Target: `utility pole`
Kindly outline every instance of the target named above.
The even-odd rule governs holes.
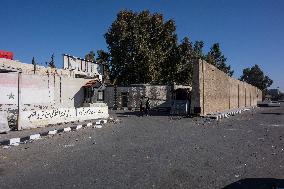
[[[21,130],[22,129],[21,124],[21,73],[23,72],[18,72],[18,110],[17,114],[18,112],[17,121],[17,130]]]

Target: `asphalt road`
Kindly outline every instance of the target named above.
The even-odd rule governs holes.
[[[0,189],[19,188],[141,188],[223,188],[229,189],[238,188],[271,188],[273,184],[279,187],[284,187],[284,104],[279,108],[262,108],[251,111],[219,121],[215,121],[198,118],[186,118],[162,116],[138,117],[136,115],[116,114],[123,121],[119,124],[110,124],[101,129],[94,129],[90,128],[45,138],[37,141],[6,149],[0,148]]]

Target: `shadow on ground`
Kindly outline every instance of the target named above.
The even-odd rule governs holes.
[[[145,114],[139,111],[128,111],[124,112],[117,112],[115,113],[119,116],[117,117],[133,116],[138,116],[138,117],[142,116],[146,116]],[[168,112],[158,112],[150,111],[149,114],[151,116],[170,116],[170,113]]]
[[[270,112],[266,113],[268,112],[264,112],[260,114],[274,115],[284,115],[284,113]]]
[[[163,116],[172,117],[173,119],[177,118],[175,119],[182,118],[191,118],[194,116],[186,115],[173,115],[169,113],[171,112],[167,111],[150,111],[149,114],[149,116]],[[139,117],[146,116],[145,114],[139,111],[127,111],[125,112],[116,112],[117,117],[122,117],[135,116]]]
[[[265,178],[246,178],[248,179],[243,179],[233,183],[223,188],[224,189],[283,189],[284,187],[284,179]]]

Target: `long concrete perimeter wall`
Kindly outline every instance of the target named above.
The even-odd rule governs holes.
[[[262,91],[255,87],[249,84],[230,77],[212,65],[207,63],[202,60],[198,60],[193,67],[193,77],[192,102],[191,106],[192,112],[198,113],[201,115],[206,115],[212,113],[238,108],[256,106],[258,101],[262,100]]]

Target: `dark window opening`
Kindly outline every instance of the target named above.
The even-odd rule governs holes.
[[[122,92],[121,95],[121,103],[122,107],[127,107],[128,101],[128,92]]]

